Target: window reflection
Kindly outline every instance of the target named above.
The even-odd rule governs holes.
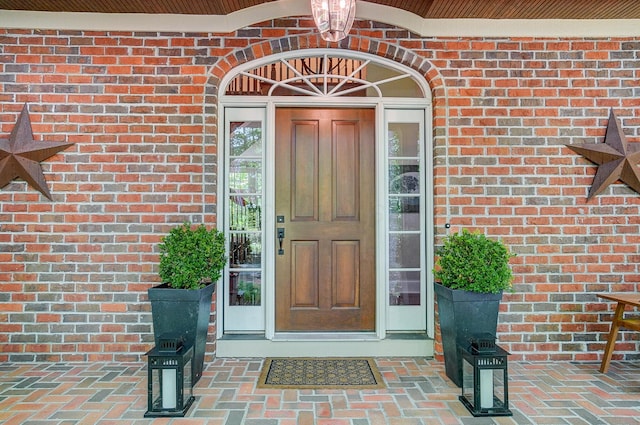
[[[235,159],[231,161],[229,172],[229,187],[231,192],[238,192],[245,193],[249,192],[258,193],[262,190],[262,175],[261,171],[262,165],[261,160]]]
[[[389,197],[389,230],[394,231],[420,231],[420,220],[419,207],[420,197]]]
[[[230,197],[229,207],[230,223],[230,230],[252,230],[256,231],[261,230],[262,226],[261,215],[262,211],[261,204],[261,197],[241,195],[237,194]]]
[[[417,157],[419,150],[419,139],[420,141],[419,127],[419,123],[389,123],[388,129],[389,145],[389,157]]]
[[[398,272],[390,272],[389,277],[389,301],[390,305],[420,305],[420,271],[400,271]]]
[[[231,306],[261,306],[261,273],[258,271],[249,272],[239,271],[230,271],[229,300]]]
[[[260,234],[242,233],[232,233],[230,236],[229,257],[230,267],[249,266],[259,268],[261,264],[261,254],[262,250]]]
[[[237,156],[262,157],[262,132],[261,123],[257,121],[230,122],[230,156]]]
[[[420,234],[389,234],[389,245],[390,253],[389,264],[391,268],[420,268]]]

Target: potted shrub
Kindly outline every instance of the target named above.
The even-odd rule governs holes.
[[[472,233],[465,229],[460,233],[451,234],[445,237],[442,245],[436,252],[437,258],[434,270],[435,283],[435,292],[437,296],[438,312],[447,376],[458,386],[462,386],[462,361],[458,354],[457,344],[468,345],[471,337],[487,333],[495,336],[496,332],[499,306],[503,291],[512,289],[512,273],[509,263],[514,254],[500,241],[490,239],[479,233]]]
[[[170,233],[163,237],[159,246],[160,254],[159,274],[162,284],[148,289],[148,294],[151,303],[155,343],[158,347],[160,338],[181,338],[186,346],[193,346],[194,356],[192,363],[192,384],[196,383],[202,375],[212,297],[216,284],[226,263],[224,234],[215,229],[208,230],[204,224],[193,226],[188,222],[171,229]]]

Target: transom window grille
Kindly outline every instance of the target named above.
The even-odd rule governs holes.
[[[424,97],[422,90],[409,75],[369,60],[355,59],[337,55],[321,54],[323,55],[288,58],[284,58],[240,73],[228,84],[225,94],[231,96],[237,95],[248,96],[312,96],[389,97]]]

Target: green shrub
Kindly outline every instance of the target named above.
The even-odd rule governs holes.
[[[163,238],[159,246],[160,252],[160,259],[159,274],[163,283],[167,283],[171,288],[198,289],[204,287],[207,282],[214,282],[218,280],[226,263],[224,234],[215,229],[207,230],[204,224],[194,227],[188,222],[180,226],[171,229],[170,233]]]
[[[436,266],[434,270],[435,279],[448,288],[484,293],[498,293],[504,290],[512,290],[511,282],[513,278],[511,269],[508,261],[514,256],[502,242],[490,239],[479,233],[472,233],[465,229],[460,233],[451,234],[445,237],[443,245],[437,252]]]

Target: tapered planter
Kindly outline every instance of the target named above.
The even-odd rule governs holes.
[[[193,346],[192,377],[192,384],[195,385],[202,375],[204,364],[204,359],[213,293],[215,289],[215,283],[211,283],[200,289],[179,289],[171,288],[166,284],[159,285],[148,289],[148,295],[151,303],[155,343],[158,347],[160,337],[183,337],[185,346]]]
[[[468,345],[471,336],[488,333],[496,335],[499,306],[502,298],[502,292],[497,294],[472,292],[461,290],[453,290],[440,284],[435,283],[435,291],[437,298],[439,319],[445,362],[446,374],[458,387],[462,387],[462,359],[458,352],[457,344]]]

